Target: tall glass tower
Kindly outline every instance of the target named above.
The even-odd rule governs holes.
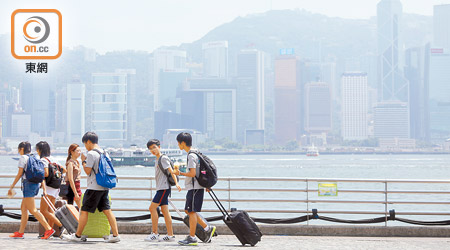
[[[401,47],[402,45],[400,33],[399,29],[402,16],[402,3],[398,0],[381,0],[377,6],[377,29],[378,51],[378,81],[379,101],[395,101],[408,102],[408,83],[403,76],[401,71],[402,65],[401,55],[402,51]]]

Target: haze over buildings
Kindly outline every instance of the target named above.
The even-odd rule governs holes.
[[[130,47],[108,52],[81,46],[64,48],[62,58],[49,62],[49,73],[37,75],[23,73],[24,62],[13,59],[9,51],[9,34],[0,35],[0,94],[1,142],[6,146],[17,140],[51,139],[55,145],[66,145],[73,142],[80,143],[80,137],[85,131],[92,130],[98,132],[104,146],[129,146],[133,144],[143,145],[151,137],[161,138],[164,146],[173,146],[173,133],[185,129],[191,131],[206,145],[211,142],[220,145],[254,148],[270,145],[285,147],[292,144],[304,147],[312,145],[336,147],[349,144],[370,145],[376,141],[388,146],[401,140],[406,145],[441,145],[450,135],[450,46],[450,4],[425,4],[430,10],[426,16],[408,13],[412,6],[423,6],[423,2],[392,0],[377,0],[364,7],[371,13],[362,19],[335,18],[300,10],[269,10],[254,2],[257,14],[247,15],[210,27],[208,32],[188,42],[163,44],[144,51],[131,36],[127,40]],[[179,30],[169,23],[160,22],[151,24],[169,32]],[[71,28],[73,18],[69,9],[64,17]],[[165,32],[151,34],[155,40],[161,40]],[[127,34],[140,25],[116,31]],[[173,12],[185,15],[180,9]],[[243,9],[247,8],[247,3],[242,3]]]

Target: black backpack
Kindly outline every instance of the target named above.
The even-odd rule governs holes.
[[[163,166],[162,168],[161,158],[165,155],[163,154],[159,157],[158,162],[158,164],[157,164],[160,169],[163,173],[163,174],[167,176],[168,182],[170,186],[175,186],[176,184],[172,176],[168,170],[164,170]],[[174,169],[173,163],[169,158],[170,165],[171,163],[171,168]],[[177,180],[178,183],[179,181],[179,176],[176,176]]]
[[[188,155],[192,153],[198,156],[200,164],[200,165],[198,176],[198,178],[196,173],[196,179],[200,185],[204,187],[209,189],[214,186],[217,182],[218,178],[217,173],[217,169],[215,165],[211,159],[205,155],[204,156],[201,152],[194,150],[196,151],[190,151]]]
[[[63,176],[62,175],[63,169],[60,165],[56,163],[52,163],[48,158],[43,158],[45,159],[49,162],[48,165],[48,169],[49,173],[48,177],[45,178],[46,184],[47,186],[58,189],[61,187],[61,184]]]

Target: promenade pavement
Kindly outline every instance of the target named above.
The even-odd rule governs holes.
[[[262,241],[258,243],[254,249],[268,249],[272,250],[293,249],[337,249],[341,250],[348,249],[445,249],[450,249],[450,238],[433,238],[393,237],[340,237],[318,236],[263,236]],[[188,248],[197,249],[242,249],[241,245],[235,236],[231,235],[220,235],[214,238],[212,243],[207,244],[201,243],[197,246],[179,246],[176,242],[164,243],[150,243],[143,240],[147,235],[125,234],[121,235],[121,243],[105,243],[100,239],[90,239],[86,242],[78,243],[67,242],[59,239],[42,240],[38,239],[36,233],[27,233],[24,239],[9,239],[7,233],[0,233],[0,249],[4,250],[9,249],[92,249],[98,250],[103,249],[184,249]],[[181,235],[177,235],[177,241],[185,237]]]

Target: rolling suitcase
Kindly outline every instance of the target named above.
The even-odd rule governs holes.
[[[65,200],[56,200],[55,208],[57,209],[62,207],[63,205],[67,204]],[[61,235],[63,230],[60,230],[58,226],[55,224],[53,227],[53,228],[55,231],[54,237],[55,236],[59,236]],[[40,224],[39,225],[39,234],[40,236],[44,235],[45,231],[44,227]],[[53,209],[52,210],[53,212]]]
[[[102,238],[106,239],[109,237],[110,233],[110,225],[108,220],[105,214],[97,209],[96,209],[95,213],[88,213],[88,220],[82,234],[82,240],[85,241],[89,238]],[[84,193],[81,198],[81,203],[84,197]],[[111,201],[110,196],[109,199]]]
[[[50,202],[46,196],[42,196],[42,197],[49,207],[51,209],[54,211],[55,215],[69,234],[76,233],[77,227],[78,227],[79,213],[77,209],[72,205],[67,204],[58,209],[56,209],[54,205]]]
[[[204,229],[201,225],[197,223],[196,232],[196,236],[203,242],[207,243],[206,240],[208,237],[208,236]],[[168,201],[172,207],[176,210],[177,214],[182,218],[185,225],[189,228],[189,216],[187,215],[183,217],[183,216],[181,213],[169,199]],[[198,214],[205,222],[207,225],[211,225],[199,214]],[[213,237],[217,236],[217,235],[216,231],[213,236]],[[212,239],[209,239],[209,243],[211,240]]]
[[[241,243],[242,245],[249,244],[254,247],[261,240],[262,234],[255,222],[251,219],[246,211],[238,210],[233,211],[229,214],[220,202],[214,192],[210,190],[209,194],[223,215],[223,220],[229,228],[235,235]]]

